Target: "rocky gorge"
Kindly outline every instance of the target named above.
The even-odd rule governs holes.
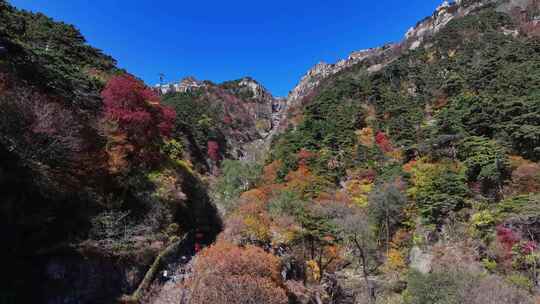
[[[252,77],[217,83],[188,77],[178,82],[150,86],[118,67],[114,59],[89,45],[76,28],[43,15],[22,11],[0,0],[0,239],[6,246],[0,295],[15,303],[225,303],[328,304],[533,303],[538,300],[540,155],[540,65],[540,2],[536,0],[464,0],[444,3],[406,32],[402,41],[355,52],[334,64],[317,63],[284,98],[275,97]]]

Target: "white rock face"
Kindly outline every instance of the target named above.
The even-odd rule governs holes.
[[[410,267],[420,272],[421,273],[426,274],[430,272],[432,267],[433,255],[429,253],[424,252],[418,247],[416,246],[411,249],[410,254]]]
[[[193,77],[187,77],[176,83],[158,84],[154,86],[154,89],[158,91],[162,94],[165,94],[171,92],[181,92],[185,93],[204,86],[204,82],[199,81]]]
[[[271,97],[267,90],[263,87],[257,82],[250,78],[244,78],[240,81],[239,85],[242,86],[249,88],[252,93],[253,93],[253,97],[256,98]]]
[[[383,67],[383,65],[381,64],[377,64],[370,66],[367,70],[367,71],[372,73],[380,71]]]
[[[177,88],[178,92],[187,92],[204,86],[204,83],[199,81],[193,77],[187,77],[182,80]]]
[[[407,44],[409,49],[413,50],[419,47],[426,38],[438,32],[452,20],[458,17],[462,17],[469,14],[472,10],[495,1],[493,0],[479,0],[467,6],[462,6],[462,1],[457,1],[451,4],[447,1],[444,1],[436,10],[432,16],[419,23],[416,27],[409,29],[405,35],[405,39],[402,43]],[[521,0],[514,0],[519,1]]]
[[[287,99],[288,106],[295,106],[300,102],[302,98],[306,96],[311,92],[326,78],[354,65],[374,56],[380,55],[396,46],[397,45],[388,45],[384,47],[368,49],[352,52],[347,59],[343,59],[334,64],[331,64],[320,62],[310,69],[300,82],[290,93]]]

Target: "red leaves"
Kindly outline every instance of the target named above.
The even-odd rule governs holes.
[[[531,254],[535,251],[537,250],[538,246],[536,242],[532,241],[528,241],[522,244],[522,253],[526,255]]]
[[[105,114],[107,118],[118,122],[121,128],[130,135],[143,136],[139,140],[146,141],[151,137],[159,135],[164,136],[169,136],[173,127],[176,114],[173,109],[160,105],[160,100],[156,93],[134,77],[130,75],[119,75],[110,79],[102,93],[102,97],[105,105]]]
[[[233,121],[230,115],[225,115],[223,119],[223,123],[227,125],[233,124],[232,123]]]
[[[212,160],[217,163],[220,159],[219,147],[219,143],[215,141],[208,141],[207,146],[207,151],[208,157]]]
[[[502,226],[498,226],[496,229],[497,239],[503,246],[505,250],[510,251],[511,251],[514,245],[519,242],[520,238],[514,231],[509,228]]]
[[[497,241],[499,245],[498,255],[500,264],[506,269],[512,269],[512,261],[514,253],[512,248],[519,243],[520,239],[519,235],[511,229],[500,225],[496,227],[496,235]]]
[[[279,265],[279,259],[258,247],[252,246],[247,246],[242,248],[226,242],[217,242],[216,244],[203,250],[195,263],[196,270],[204,272],[210,271],[225,275],[247,275],[267,277],[276,282],[280,282]]]
[[[151,143],[159,143],[162,137],[169,137],[173,129],[176,115],[172,108],[166,107],[161,105],[158,95],[143,83],[131,75],[124,74],[112,77],[107,84],[101,95],[105,106],[104,111],[104,115],[107,120],[115,122],[118,126],[118,130],[110,132],[109,138],[123,134],[127,135],[127,142],[133,145],[137,158],[143,162],[152,162],[159,159],[159,152]]]
[[[385,133],[381,132],[378,132],[375,138],[375,140],[379,148],[385,153],[392,152],[393,150],[393,148],[390,141]]]
[[[103,95],[107,97],[107,94],[117,100],[125,99],[124,102],[131,102],[133,106],[135,102],[142,103],[147,101],[159,103],[159,98],[156,92],[145,86],[144,83],[138,80],[134,76],[127,74],[122,75],[114,76],[109,81],[106,88],[104,90]],[[127,103],[126,106],[130,106]]]
[[[315,154],[305,149],[301,149],[297,154],[298,164],[303,165],[307,164],[310,159],[314,158]]]
[[[162,110],[162,120],[158,125],[159,130],[161,135],[165,137],[169,137],[171,134],[174,127],[174,122],[176,117],[176,113],[174,109],[165,106],[161,106]]]

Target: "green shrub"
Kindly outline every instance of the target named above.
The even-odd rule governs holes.
[[[529,278],[523,275],[519,274],[512,274],[505,278],[509,283],[518,288],[526,290],[530,290],[533,288],[533,284]]]
[[[469,182],[480,181],[485,188],[491,189],[500,187],[509,176],[509,162],[504,149],[496,142],[483,137],[472,136],[465,139],[460,145],[459,158],[463,161],[467,168],[467,177]]]
[[[223,160],[221,169],[222,173],[218,179],[213,191],[217,198],[219,203],[223,204],[229,210],[234,207],[232,203],[239,197],[241,193],[246,191],[253,187],[257,182],[262,173],[262,167],[260,164],[253,162],[248,162],[232,160]]]
[[[184,150],[183,146],[181,142],[174,139],[170,139],[172,140],[168,140],[162,145],[161,150],[161,152],[169,157],[171,160],[176,161],[181,160],[183,157]]]
[[[459,293],[460,285],[465,282],[461,280],[466,275],[462,273],[456,273],[452,274],[444,272],[437,272],[425,274],[413,270],[409,274],[407,280],[407,288],[405,292],[405,303],[410,304],[462,304]]]
[[[491,236],[493,230],[492,230],[496,222],[496,218],[494,214],[489,210],[483,210],[473,214],[470,220],[471,224],[471,232],[473,236],[479,237],[485,240]]]
[[[493,272],[496,270],[497,266],[497,262],[488,258],[484,258],[483,260],[482,258],[482,264],[486,270],[490,271],[488,272]]]
[[[520,195],[509,198],[502,201],[496,205],[497,216],[501,219],[516,215],[525,216],[537,216],[540,211],[540,195],[536,194],[530,194],[528,195]]]
[[[268,209],[271,215],[275,216],[286,215],[295,216],[293,217],[300,218],[306,211],[306,203],[300,199],[300,197],[297,193],[290,191],[283,191],[276,197],[271,200],[268,205]]]
[[[462,172],[457,172],[447,167],[441,167],[432,172],[427,172],[425,183],[416,186],[415,193],[416,203],[425,222],[429,224],[438,224],[449,212],[458,210],[464,207],[465,199],[468,194],[468,189],[465,183],[465,178]]]

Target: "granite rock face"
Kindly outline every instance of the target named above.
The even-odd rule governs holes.
[[[387,55],[396,49],[397,45],[392,44],[381,47],[366,49],[364,50],[356,51],[350,54],[348,58],[341,60],[334,64],[329,64],[324,62],[320,62],[310,69],[305,76],[301,79],[299,83],[289,94],[287,100],[287,105],[293,107],[299,104],[303,98],[311,94],[320,84],[325,79],[357,64],[368,60],[368,59],[380,57],[384,55]]]
[[[431,253],[422,251],[419,247],[416,246],[411,249],[410,254],[410,267],[420,272],[421,273],[426,274],[430,272],[432,267],[433,256]]]

